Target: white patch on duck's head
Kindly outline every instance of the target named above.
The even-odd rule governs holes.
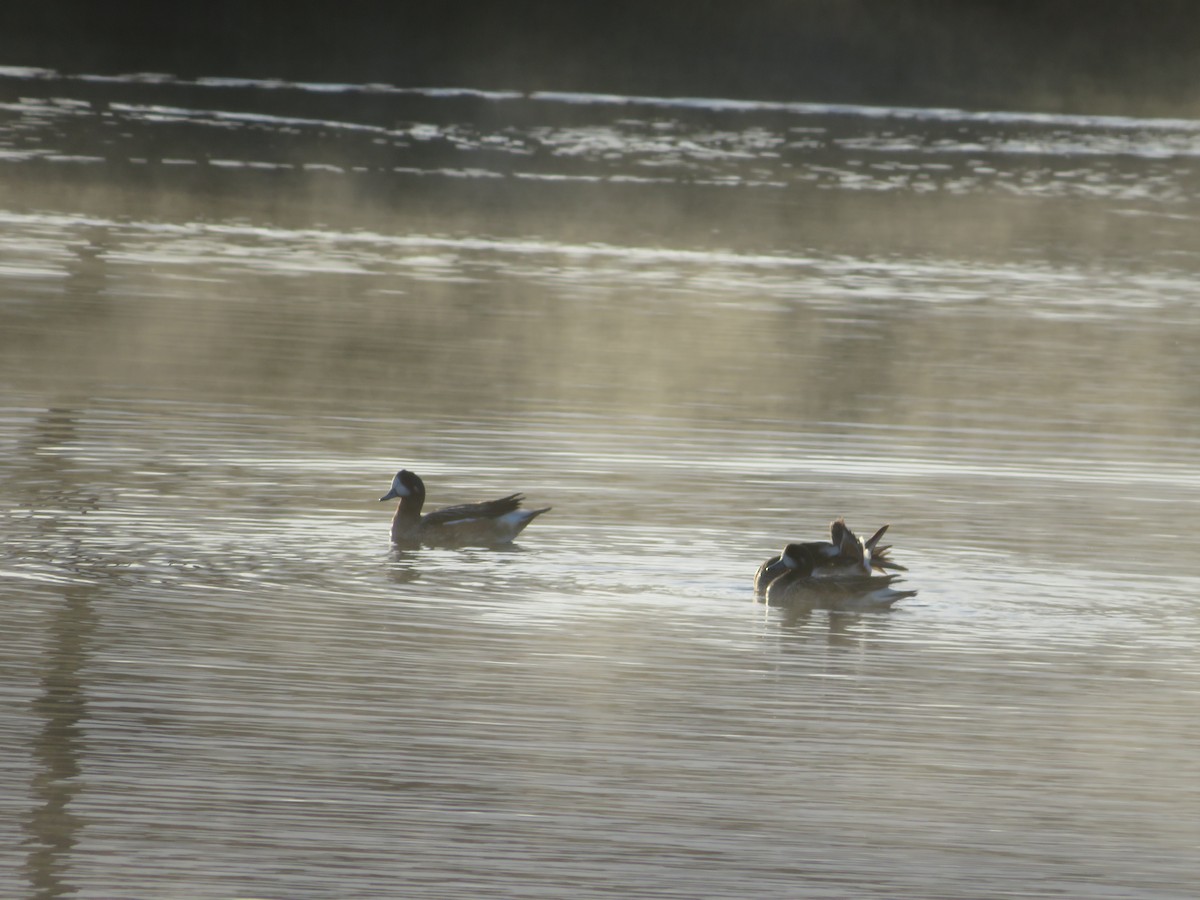
[[[399,497],[400,498],[408,497],[412,495],[412,490],[406,482],[411,480],[414,476],[406,470],[400,470],[392,480],[389,492],[380,498],[380,502]]]

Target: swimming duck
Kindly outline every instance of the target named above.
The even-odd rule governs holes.
[[[822,577],[815,575],[815,570],[825,561],[817,543],[799,544],[794,543],[786,546],[780,556],[783,573],[774,578],[765,588],[765,600],[772,605],[801,605],[816,609],[826,609],[838,611],[868,611],[889,609],[899,600],[915,596],[918,591],[893,589],[890,585],[902,576],[896,573],[874,576],[862,573],[835,577]]]
[[[491,547],[508,544],[537,516],[547,511],[552,507],[529,510],[519,508],[524,496],[518,493],[491,501],[451,506],[420,515],[427,494],[421,477],[408,470],[401,470],[396,475],[387,494],[380,498],[380,502],[399,497],[400,502],[391,524],[391,540],[401,546],[426,545],[448,547],[478,546]]]
[[[858,538],[846,525],[842,517],[833,521],[830,526],[830,542],[820,541],[791,546],[807,546],[814,551],[814,565],[813,578],[840,578],[856,576],[870,576],[874,569],[885,573],[889,570],[907,571],[905,567],[893,561],[889,556],[890,546],[878,546],[879,541],[890,526],[886,524],[880,528],[865,542]],[[781,553],[766,560],[758,569],[754,583],[756,593],[763,593],[771,582],[786,570]]]

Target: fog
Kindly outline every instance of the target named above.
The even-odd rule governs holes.
[[[1198,159],[1188,32],[1126,4],[754,3],[736,15],[712,4],[629,6],[402,4],[362,20],[329,6],[281,5],[277,16],[228,4],[25,4],[0,33],[0,606],[5,625],[0,838],[0,896],[43,899],[128,897],[909,897],[1190,896],[1196,883],[1199,559],[1185,551],[1200,526]],[[865,534],[885,523],[910,595],[891,613],[848,614],[755,602],[753,571],[785,541],[823,538],[837,515]],[[521,492],[548,511],[508,549],[392,548],[381,493],[401,466],[425,478],[432,507]]]

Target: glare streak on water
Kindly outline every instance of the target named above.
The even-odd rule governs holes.
[[[589,267],[585,272],[546,266],[543,259],[536,259],[530,273],[536,277],[579,282],[599,264],[612,260],[611,278],[654,277],[664,280],[694,280],[697,289],[725,285],[728,290],[744,290],[749,279],[757,297],[794,298],[799,292],[809,299],[845,302],[848,292],[867,290],[874,295],[926,303],[972,304],[994,293],[993,303],[1030,305],[1035,316],[1050,316],[1053,309],[1075,318],[1104,316],[1106,307],[1169,308],[1172,315],[1191,317],[1193,282],[1164,271],[1143,274],[1122,272],[1098,282],[1093,271],[943,263],[935,265],[912,261],[843,259],[779,254],[762,255],[594,244],[566,244],[549,240],[500,240],[488,238],[297,230],[221,224],[164,225],[157,223],[0,214],[0,221],[20,228],[112,228],[137,238],[141,249],[109,252],[107,258],[111,263],[148,264],[180,268],[212,263],[301,275],[317,272],[366,273],[393,266],[435,266],[460,274],[465,252],[486,267],[516,268],[522,257],[557,257]],[[26,239],[11,246],[12,251],[53,258],[65,265],[72,261],[67,245],[39,240],[45,251],[35,251]],[[54,275],[53,269],[22,269],[11,274]],[[440,257],[421,252],[434,248],[451,254]]]
[[[361,137],[367,144],[353,147],[360,163],[339,170],[374,169],[381,160],[378,141],[389,147],[387,162],[393,171],[488,179],[498,176],[488,165],[427,168],[400,163],[409,154],[423,155],[431,145],[452,146],[458,153],[513,156],[528,166],[519,176],[543,179],[624,179],[646,167],[667,183],[736,184],[768,190],[807,185],[844,190],[899,191],[1011,192],[1019,196],[1089,197],[1177,203],[1195,200],[1186,172],[1145,167],[1195,159],[1195,123],[1189,120],[842,106],[814,103],[769,103],[699,98],[614,97],[543,92],[524,97],[515,93],[202,79],[193,83],[158,75],[152,79],[61,80],[61,84],[102,84],[161,96],[163,102],[109,102],[104,113],[130,130],[118,142],[163,128],[255,130],[287,137],[277,144],[315,141],[311,154],[320,157],[332,136]],[[411,105],[427,114],[431,104],[490,103],[501,123],[491,131],[470,120],[446,123],[413,118],[408,120],[347,118],[344,104],[329,107],[329,116],[283,114],[262,109],[179,106],[166,102],[177,92],[189,92],[189,98],[246,107],[245,98],[307,101],[315,110],[349,93]],[[98,115],[89,104],[61,96],[27,96],[7,109],[23,118],[31,143],[21,160],[50,155],[60,163],[107,158],[57,153],[35,132],[66,127],[73,116],[86,128]],[[293,167],[298,153],[280,159],[209,156],[202,163]],[[31,90],[56,79],[52,72],[5,69],[0,74]],[[568,126],[558,125],[559,113],[573,111],[593,120]],[[1126,183],[1125,159],[1142,161],[1134,183]],[[727,127],[697,128],[696,114],[715,118]],[[162,154],[178,163],[192,158],[184,152]],[[300,163],[323,165],[318,157]]]

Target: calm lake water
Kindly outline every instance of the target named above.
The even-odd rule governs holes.
[[[83,77],[0,69],[0,658],[0,895],[17,898],[613,897],[803,898],[1193,897],[1200,870],[1200,295],[1200,122],[259,82]],[[886,615],[803,615],[754,603],[753,571],[788,539],[819,539],[839,514],[866,534],[883,522],[917,596]],[[400,466],[423,474],[434,506],[525,491],[532,506],[552,505],[511,551],[391,550],[384,491]]]

